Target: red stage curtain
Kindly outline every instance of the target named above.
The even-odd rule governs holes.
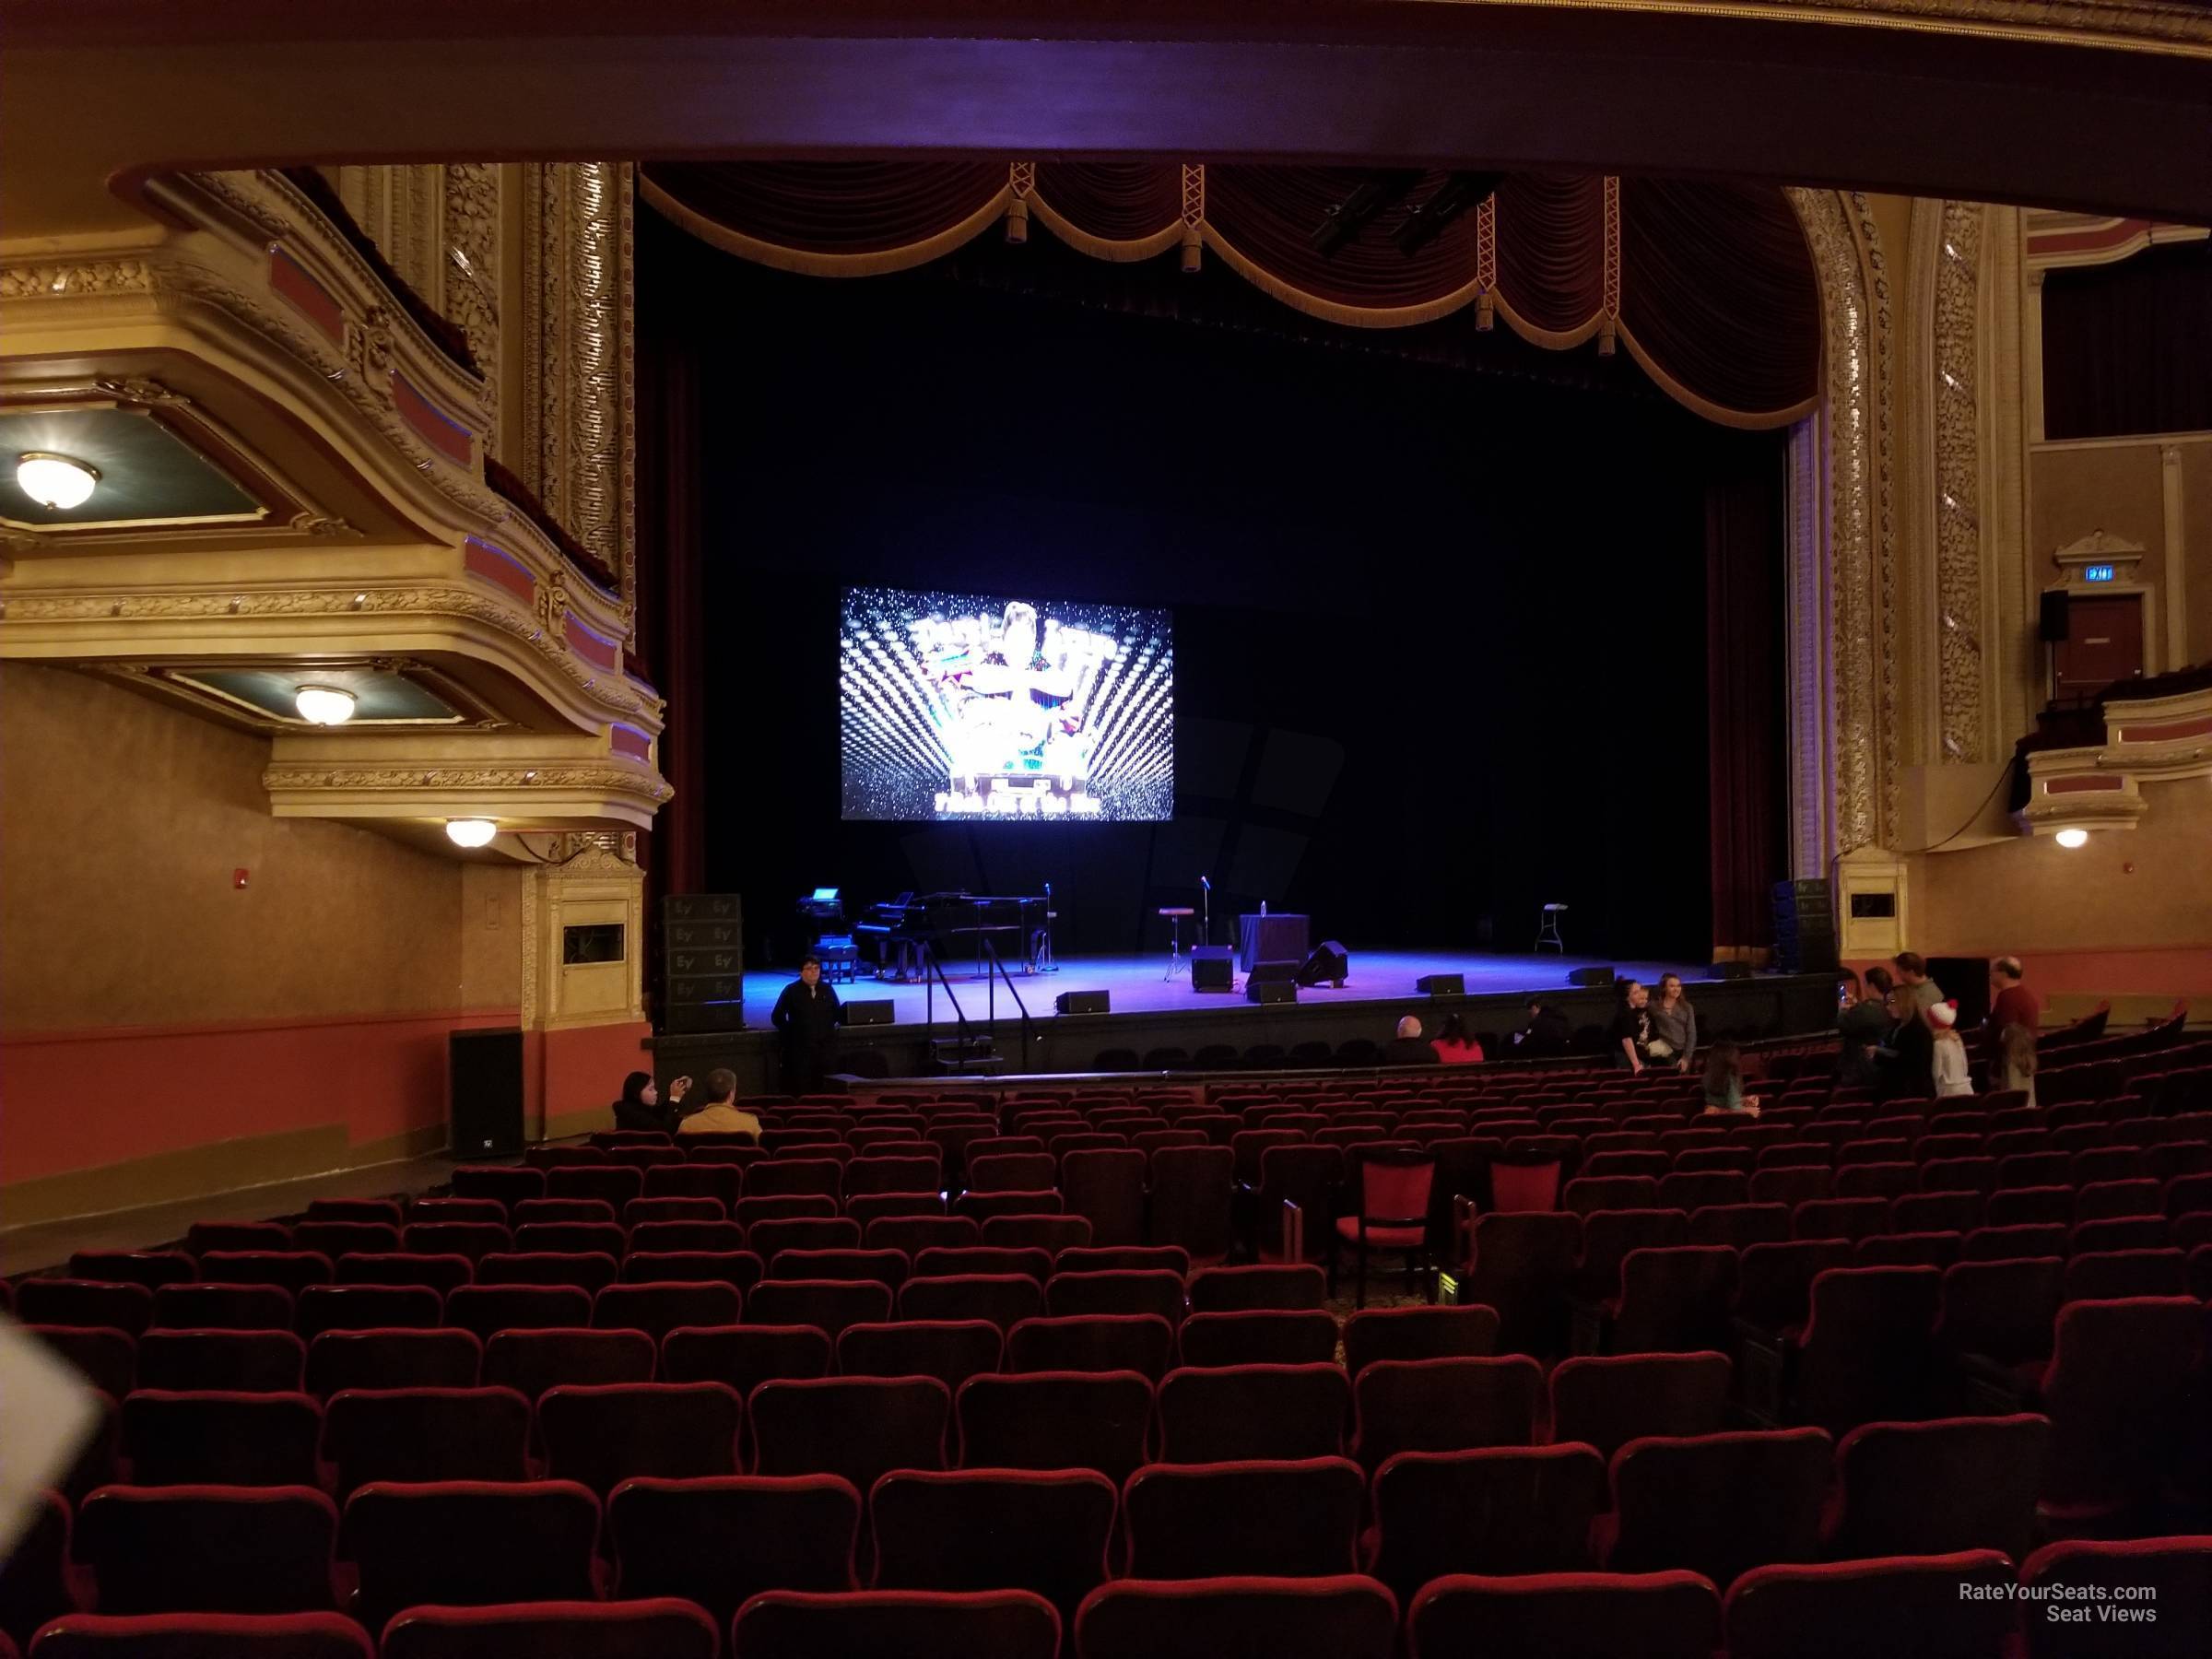
[[[1774,689],[1785,682],[1782,656],[1783,611],[1776,490],[1755,479],[1717,482],[1707,492],[1707,622],[1709,771],[1712,938],[1716,959],[1730,951],[1771,946],[1771,889],[1785,869],[1781,788],[1786,769],[1781,707]]]
[[[1327,305],[1367,311],[1395,310],[1432,305],[1471,287],[1476,276],[1474,212],[1463,212],[1413,255],[1403,254],[1393,240],[1411,204],[1423,200],[1443,182],[1443,174],[1431,174],[1372,217],[1354,236],[1325,256],[1313,246],[1312,235],[1328,218],[1330,208],[1342,203],[1372,175],[1371,170],[1301,167],[1208,166],[1206,175],[1206,221],[1220,243],[1258,268],[1255,279],[1296,291],[1277,297],[1311,296]]]
[[[1140,161],[1136,162],[1049,162],[1037,166],[1034,194],[1084,236],[1106,243],[1137,242],[1155,238],[1180,222],[1182,211],[1181,164]]]
[[[1550,335],[1583,335],[1594,332],[1604,305],[1604,193],[1602,178],[1518,174],[1500,182],[1496,196],[1498,286],[1500,297],[1527,328]]]
[[[1821,314],[1816,276],[1804,234],[1789,201],[1777,190],[1733,183],[1630,180],[1622,185],[1622,323],[1641,359],[1679,397],[1689,388],[1709,412],[1809,408],[1816,394],[1821,347]]]
[[[2123,436],[2212,429],[2212,244],[2202,241],[2149,249],[2112,265],[2050,270],[2041,290],[2044,428],[2052,440]]]
[[[987,206],[1008,185],[1007,163],[870,160],[824,162],[653,163],[641,170],[645,180],[700,218],[774,247],[825,255],[862,255],[902,249],[947,235]]]

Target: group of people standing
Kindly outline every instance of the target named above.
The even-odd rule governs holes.
[[[1882,1100],[1950,1097],[1974,1093],[1971,1057],[1958,1024],[1959,1006],[1930,976],[1924,958],[1904,951],[1885,966],[1869,967],[1863,980],[1848,974],[1840,989],[1844,1005],[1837,1024],[1843,1041],[1841,1074],[1846,1081],[1871,1087]],[[2037,1036],[2041,1018],[2041,1000],[2025,983],[2024,968],[2017,957],[2001,957],[1991,963],[1991,1005],[1983,1030],[1989,1043],[1989,1076],[1992,1088],[2027,1091],[2032,1104]]]

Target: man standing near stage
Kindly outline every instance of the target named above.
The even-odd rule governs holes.
[[[819,959],[810,956],[801,965],[799,979],[784,988],[771,1012],[771,1022],[782,1041],[782,1077],[785,1092],[798,1094],[818,1090],[834,1051],[835,1029],[843,1019],[842,1008],[833,988],[823,982]]]

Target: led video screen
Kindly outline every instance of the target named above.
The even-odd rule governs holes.
[[[841,618],[841,719],[842,815],[847,819],[960,821],[1144,821],[1172,818],[1174,753],[1171,622],[1167,611],[1050,600],[851,587],[843,594]]]

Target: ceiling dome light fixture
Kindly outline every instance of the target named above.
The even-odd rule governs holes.
[[[296,708],[300,718],[312,724],[325,726],[336,726],[347,723],[355,712],[357,702],[356,695],[344,689],[318,684],[301,684],[296,689]]]
[[[69,511],[84,503],[92,494],[100,476],[94,466],[71,457],[45,452],[27,452],[18,455],[16,476],[18,488],[34,501],[52,511]]]
[[[450,839],[458,846],[471,849],[483,847],[491,841],[499,831],[495,821],[488,818],[458,818],[446,821],[446,831]]]
[[[2080,828],[2065,828],[2057,831],[2054,836],[2057,845],[2067,850],[2077,850],[2086,845],[2089,838],[2088,830]]]

